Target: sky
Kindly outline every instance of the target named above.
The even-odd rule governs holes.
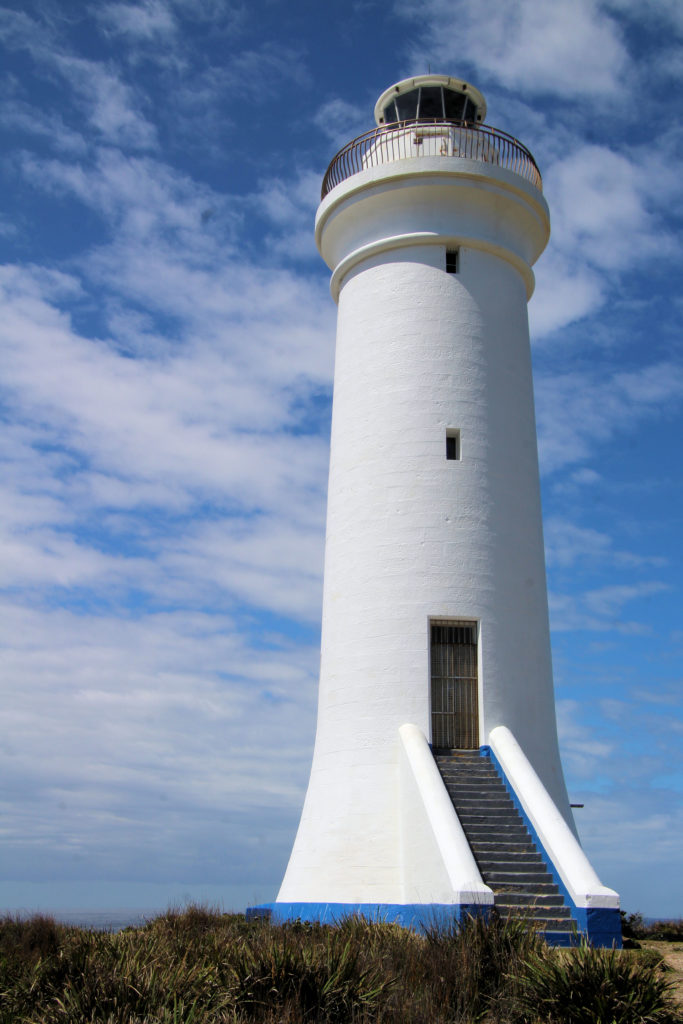
[[[388,84],[428,70],[465,78],[485,93],[488,123],[521,138],[539,164],[552,219],[552,241],[538,264],[530,312],[559,734],[566,777],[584,847],[605,884],[620,891],[624,909],[661,917],[683,917],[682,524],[683,359],[681,277],[683,6],[675,0],[255,0],[7,0],[0,8],[0,189],[0,409],[0,645],[0,909],[159,908],[193,899],[235,909],[276,898],[298,823],[314,741],[325,511],[336,310],[312,236],[323,171],[341,145],[373,126],[373,103]]]

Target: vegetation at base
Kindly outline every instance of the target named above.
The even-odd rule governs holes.
[[[397,926],[352,918],[335,927],[297,922],[276,926],[191,905],[185,911],[170,911],[140,927],[113,934],[62,926],[44,915],[22,920],[8,916],[0,920],[0,1024],[81,1024],[309,1024],[471,1024],[637,1024],[683,1024],[670,995],[670,985],[658,964],[636,952],[597,950],[585,946],[570,950],[551,949],[523,922],[474,919],[421,936]]]
[[[648,939],[675,942],[683,941],[683,919],[671,920],[659,920],[646,923],[642,915],[638,912],[627,914],[622,910],[621,915],[622,933],[625,939]]]

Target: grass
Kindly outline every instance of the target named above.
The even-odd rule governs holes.
[[[243,1024],[306,1024],[313,1021],[322,1024],[524,1024],[682,1024],[683,1019],[671,998],[670,985],[657,960],[634,951],[550,950],[524,922],[474,919],[448,928],[434,928],[422,937],[397,926],[351,918],[337,927],[295,923],[279,926],[194,906],[182,911],[170,911],[142,926],[111,934],[63,926],[42,915],[24,921],[8,916],[0,920],[0,1024],[81,1024]]]

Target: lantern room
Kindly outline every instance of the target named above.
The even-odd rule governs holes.
[[[486,114],[486,103],[482,93],[467,82],[447,76],[429,74],[403,80],[393,85],[380,96],[374,110],[376,123],[381,126],[409,120],[449,121],[459,123],[478,124],[483,122]]]

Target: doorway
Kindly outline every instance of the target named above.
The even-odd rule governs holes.
[[[457,749],[479,749],[478,709],[477,623],[449,620],[432,620],[430,624],[432,746],[436,748]]]

